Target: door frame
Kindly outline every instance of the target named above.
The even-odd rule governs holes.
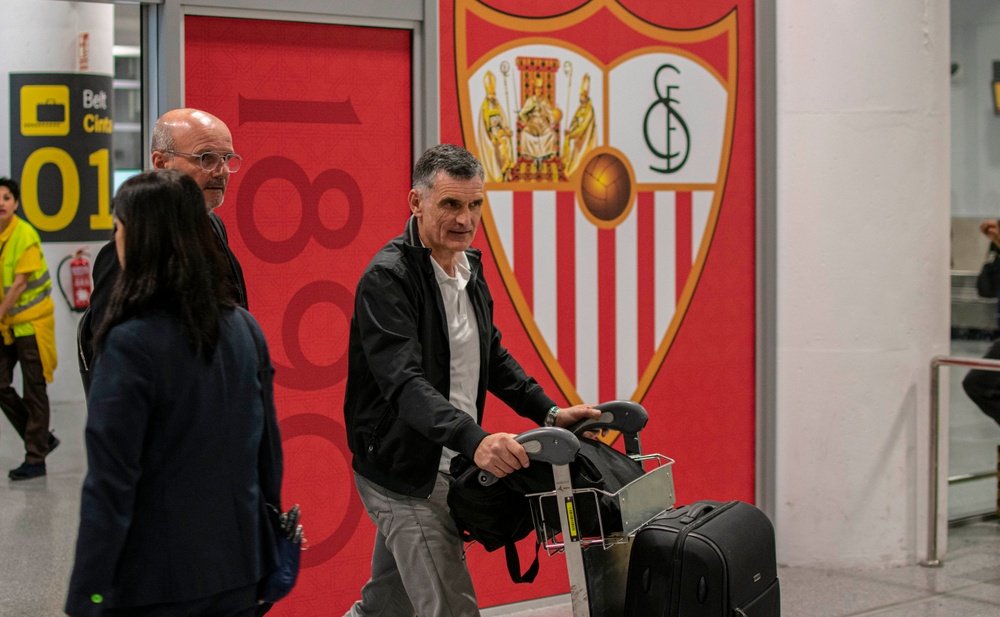
[[[439,90],[438,47],[438,13],[436,0],[395,0],[391,3],[376,3],[369,0],[285,0],[280,9],[274,9],[271,0],[165,0],[159,3],[144,4],[142,8],[144,143],[149,143],[155,120],[167,110],[183,106],[185,95],[184,72],[184,18],[189,15],[287,21],[411,30],[412,34],[411,60],[412,64],[411,87],[413,160],[439,140],[438,94]]]

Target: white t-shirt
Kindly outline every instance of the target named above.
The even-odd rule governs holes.
[[[471,270],[465,252],[458,254],[455,277],[449,276],[435,260],[431,259],[445,309],[450,342],[450,378],[449,401],[456,408],[466,412],[475,420],[477,419],[476,401],[481,359],[480,360],[478,326],[466,287],[471,279]],[[456,453],[452,449],[444,448],[439,469],[443,471],[448,471],[451,459]]]

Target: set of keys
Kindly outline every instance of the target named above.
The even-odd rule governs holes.
[[[290,510],[280,515],[279,519],[281,531],[285,536],[289,540],[295,544],[300,545],[304,542],[303,527],[299,522],[300,516],[300,509],[298,504],[295,504]]]

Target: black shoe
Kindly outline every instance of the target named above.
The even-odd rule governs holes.
[[[44,462],[35,464],[23,463],[17,468],[9,471],[8,477],[12,480],[25,480],[47,475],[46,474],[46,466]]]
[[[56,437],[52,431],[50,431],[48,441],[48,449],[47,454],[49,454],[55,450],[60,444],[60,440]]]

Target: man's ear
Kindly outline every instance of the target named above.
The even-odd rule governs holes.
[[[414,188],[411,188],[408,194],[408,204],[411,210],[411,213],[419,217],[421,215],[420,200],[420,194],[418,190]]]
[[[162,169],[166,168],[167,156],[164,152],[156,150],[151,153],[151,163],[153,169]]]

